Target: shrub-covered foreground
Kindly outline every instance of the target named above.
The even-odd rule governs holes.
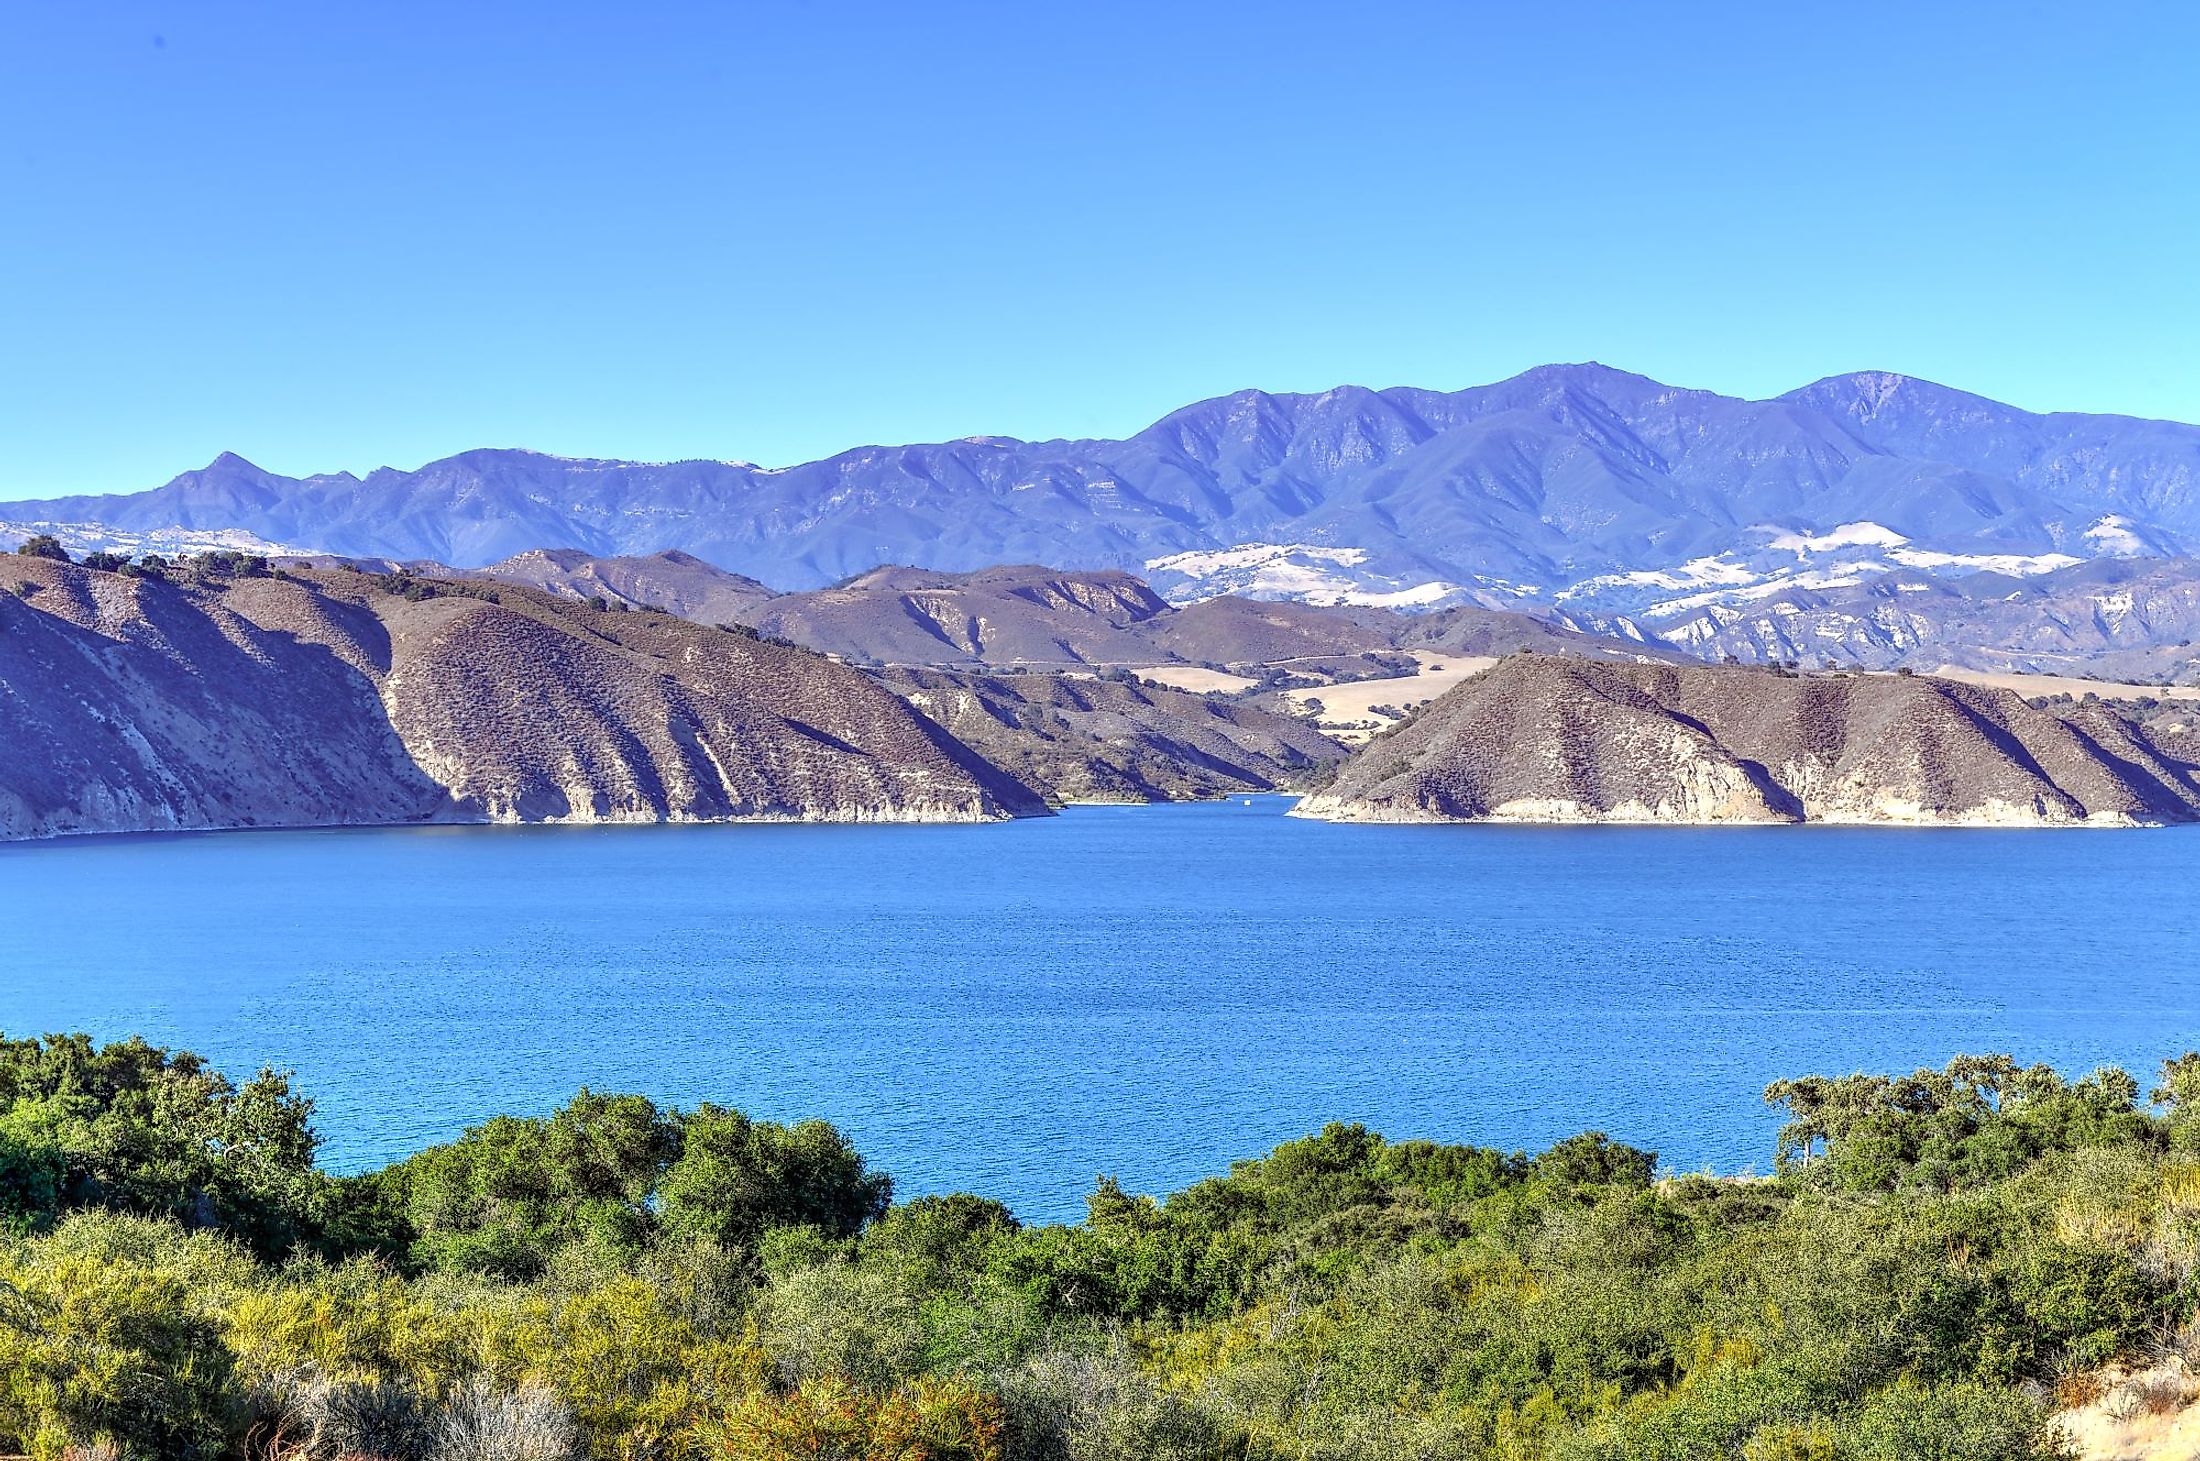
[[[1101,1182],[1078,1226],[1023,1226],[1000,1203],[965,1194],[900,1203],[835,1130],[586,1092],[548,1119],[499,1118],[382,1172],[337,1179],[314,1168],[310,1105],[271,1073],[237,1086],[186,1054],[74,1037],[0,1043],[0,1451],[152,1457],[635,1458],[1132,1461],[1136,1458],[1740,1458],[1756,1461],[2051,1457],[2062,1453],[2049,1413],[2103,1365],[2189,1344],[2200,1239],[2200,1056],[2171,1062],[2150,1101],[2117,1070],[2072,1081],[1998,1057],[1908,1076],[1794,1080],[1767,1092],[1790,1113],[1771,1180],[1658,1176],[1653,1156],[1589,1133],[1534,1156],[1384,1138],[1338,1124],[1158,1202]]]

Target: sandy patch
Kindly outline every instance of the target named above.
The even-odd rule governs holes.
[[[2169,687],[2126,683],[2112,683],[2072,677],[2026,673],[1988,672],[1944,666],[1931,672],[1937,677],[1996,688],[2008,689],[2028,698],[2066,694],[2082,699],[2088,692],[2106,700],[2132,700],[2149,697],[2165,701],[2200,701],[2200,687],[2186,686]]]
[[[1295,708],[1304,712],[1312,701],[1321,707],[1315,723],[1325,733],[1345,744],[1359,744],[1403,717],[1378,715],[1373,707],[1382,706],[1407,713],[1497,663],[1496,657],[1459,655],[1423,650],[1413,652],[1421,667],[1417,674],[1290,690],[1283,693]]]
[[[2171,1359],[2140,1373],[2109,1382],[2100,1396],[2087,1405],[2063,1411],[2057,1418],[2081,1461],[2189,1461],[2200,1453],[2200,1388],[2180,1360]]]
[[[1251,687],[1258,682],[1250,678],[1200,666],[1182,665],[1135,667],[1132,674],[1170,687],[1195,693],[1212,692],[1235,693]]]

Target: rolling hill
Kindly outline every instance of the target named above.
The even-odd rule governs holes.
[[[1206,799],[1236,793],[1299,789],[1312,774],[1343,759],[1344,750],[1305,720],[1239,702],[1173,689],[1123,675],[989,674],[897,667],[880,672],[880,681],[987,758],[1055,801],[1145,801]]]
[[[1339,820],[1395,821],[1828,822],[2024,825],[2189,821],[2200,815],[2200,789],[2191,766],[2168,755],[2137,728],[2101,706],[2077,706],[2062,714],[2034,708],[2009,692],[1920,676],[1838,674],[1802,677],[1742,667],[1639,665],[1524,654],[1504,659],[1369,743],[1299,813]]]
[[[1009,565],[962,575],[905,568],[880,568],[834,588],[782,595],[757,603],[742,619],[759,632],[861,663],[959,668],[1065,669],[1201,665],[1232,670],[1257,678],[1277,670],[1316,680],[1407,673],[1413,663],[1399,651],[1418,648],[1490,655],[1526,648],[1597,655],[1680,657],[1672,650],[1574,630],[1528,614],[1463,606],[1421,615],[1363,606],[1327,606],[1222,596],[1175,607],[1139,578],[1116,570],[1080,571]]]

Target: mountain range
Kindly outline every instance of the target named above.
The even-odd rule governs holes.
[[[2175,555],[2200,546],[2200,426],[2102,415],[2035,414],[1917,379],[1878,372],[1834,376],[1770,400],[1740,400],[1590,364],[1543,366],[1505,381],[1459,391],[1344,387],[1316,394],[1237,393],[1181,408],[1126,439],[1030,442],[1000,437],[851,450],[822,461],[774,469],[728,460],[652,464],[485,449],[406,469],[283,478],[229,453],[146,493],[26,501],[0,508],[15,525],[60,524],[87,546],[99,533],[144,544],[220,532],[297,550],[437,560],[469,569],[546,547],[617,558],[674,548],[780,589],[817,589],[890,562],[949,572],[1031,561],[1144,572],[1174,602],[1223,592],[1422,608],[1465,602],[1623,616],[1654,601],[1841,584],[1896,570],[1944,577],[1985,570],[2027,576],[2102,557]]]
[[[473,575],[387,560],[269,564],[232,553],[161,565],[74,564],[35,554],[0,554],[0,840],[76,833],[445,821],[974,820],[1045,813],[1050,803],[1197,798],[1295,787],[1347,754],[1303,715],[1142,679],[1107,654],[1160,669],[1185,663],[1112,626],[1218,620],[1222,645],[1255,653],[1271,643],[1249,627],[1275,617],[1295,627],[1281,647],[1359,645],[1367,612],[1222,600],[1178,611],[1128,575],[1009,568],[966,577],[886,571],[865,587],[828,592],[823,627],[868,648],[910,614],[908,594],[930,584],[943,619],[969,625],[969,651],[920,636],[908,646],[958,670],[865,655],[876,673],[739,623],[700,624],[628,595],[661,594],[707,616],[755,587],[681,554],[610,560],[532,553]],[[801,605],[807,597],[759,590],[762,605]],[[1055,653],[1050,668],[1012,657],[1016,649]],[[1519,619],[1548,642],[1561,632]]]

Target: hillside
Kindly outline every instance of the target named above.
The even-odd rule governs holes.
[[[152,535],[222,530],[316,550],[482,566],[549,542],[609,556],[677,548],[775,586],[816,589],[890,560],[955,572],[1032,559],[1155,573],[1164,594],[1177,602],[1222,592],[1428,609],[1452,602],[1641,604],[1684,586],[1730,590],[1849,572],[2046,571],[2079,559],[2178,553],[2200,543],[2200,426],[2108,416],[2031,413],[1913,378],[1873,371],[1833,377],[1771,400],[1741,400],[1591,364],[1542,366],[1502,382],[1456,391],[1344,387],[1305,396],[1243,391],[1182,407],[1123,440],[1024,441],[988,435],[925,445],[860,447],[821,461],[773,468],[728,461],[645,463],[481,449],[409,469],[283,477],[230,453],[146,493],[15,503],[10,521],[84,525],[69,532],[161,546]]]
[[[1030,565],[1009,565],[967,573],[944,573],[893,566],[875,568],[833,588],[784,595],[753,607],[743,620],[764,634],[865,663],[955,666],[997,665],[1072,666],[1095,663],[1136,663],[1153,656],[1135,627],[1169,609],[1142,580],[1119,572],[1071,572]]]
[[[1313,772],[1341,761],[1344,751],[1303,719],[1132,679],[1043,674],[986,675],[899,667],[879,672],[882,682],[994,763],[1058,802],[1184,800],[1298,787]]]
[[[1424,614],[1395,616],[1395,646],[1401,650],[1447,652],[1455,655],[1500,656],[1522,651],[1681,661],[1689,654],[1646,639],[1624,619],[1594,630],[1577,627],[1562,618],[1556,622],[1538,616],[1463,605]]]
[[[1313,605],[1224,595],[1187,603],[1148,623],[1141,638],[1154,650],[1170,658],[1199,664],[1251,666],[1379,653],[1393,648],[1403,629],[1403,616],[1376,608]]]
[[[659,609],[692,621],[714,625],[732,623],[775,596],[775,591],[751,578],[729,572],[684,552],[670,550],[646,555],[600,558],[572,549],[533,549],[478,570],[481,576],[583,599],[601,598],[610,603]]]
[[[2200,814],[2200,790],[2191,767],[2168,758],[2134,727],[2100,706],[2077,706],[2059,714],[2033,708],[2007,691],[1911,676],[1789,676],[1745,668],[1624,664],[1534,655],[1508,658],[1438,699],[1400,727],[1369,742],[1299,814],[1339,820],[1401,821],[1848,822],[2027,825],[2182,821]]]
[[[1043,811],[1035,797],[859,673],[805,652],[653,613],[609,612],[526,589],[320,569],[279,577],[207,575],[172,582],[8,556],[0,570],[0,836],[26,837],[101,831],[445,821],[633,821],[756,818],[823,820],[981,820]]]

